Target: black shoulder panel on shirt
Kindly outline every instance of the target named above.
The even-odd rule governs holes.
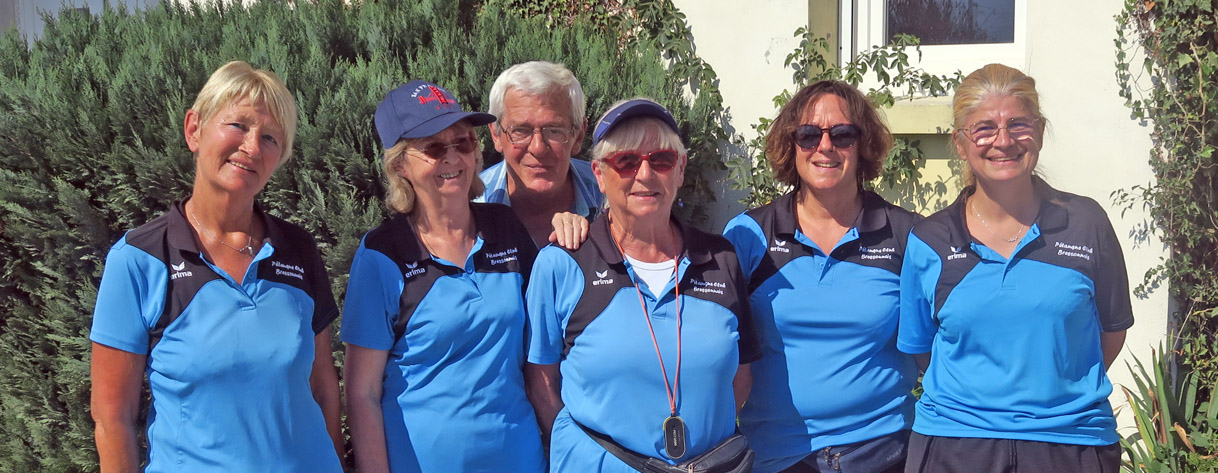
[[[404,284],[402,292],[399,297],[399,310],[393,325],[395,340],[399,340],[404,335],[407,322],[420,303],[429,292],[437,279],[442,276],[456,273],[459,269],[437,263],[424,251],[420,250],[420,244],[407,216],[399,213],[368,233],[363,244],[368,249],[377,251],[389,257],[398,267],[402,275]]]
[[[605,258],[595,244],[585,244],[575,251],[566,250],[573,258],[584,275],[584,286],[582,294],[566,324],[563,351],[564,358],[573,346],[575,340],[590,323],[605,310],[616,294],[623,288],[635,288],[620,255],[616,258],[620,262],[608,263],[614,258]]]
[[[769,203],[746,212],[748,216],[758,223],[766,239],[767,250],[752,273],[748,282],[749,295],[767,280],[775,275],[788,263],[798,258],[812,255],[812,250],[794,239],[794,231],[795,225],[791,211],[794,192],[780,197]]]
[[[960,233],[958,220],[962,219],[961,199],[956,203],[922,220],[913,230],[913,234],[929,246],[941,260],[941,272],[936,285],[933,318],[938,321],[938,312],[943,306],[949,294],[980,261],[980,257],[970,248],[970,240]]]
[[[149,332],[149,355],[154,346],[158,343],[167,327],[179,316],[205,284],[220,277],[203,261],[197,252],[184,251],[171,246],[169,242],[169,234],[172,216],[170,211],[131,231],[126,236],[126,243],[153,256],[166,265],[168,277],[163,308],[161,314]]]
[[[522,294],[537,254],[537,249],[527,230],[508,206],[494,203],[471,203],[477,230],[483,237],[483,249],[474,256],[474,266],[476,271],[486,273],[501,273],[516,272],[523,276],[525,284],[522,284]]]
[[[327,273],[312,235],[302,228],[283,219],[265,214],[265,221],[268,225],[275,251],[272,256],[259,262],[257,274],[260,279],[276,282],[295,287],[305,292],[315,302],[311,325],[315,334],[327,328],[338,315],[338,310]]]

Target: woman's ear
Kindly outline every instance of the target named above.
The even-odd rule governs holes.
[[[201,118],[195,110],[191,109],[187,111],[184,122],[184,136],[189,149],[193,152],[197,152],[199,147],[199,137],[201,129]]]

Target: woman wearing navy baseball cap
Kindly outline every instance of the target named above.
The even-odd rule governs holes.
[[[720,236],[707,234],[674,218],[671,211],[688,161],[675,119],[660,105],[644,98],[615,103],[594,128],[593,172],[609,206],[590,226],[588,241],[574,251],[551,245],[540,251],[527,291],[530,335],[526,374],[530,398],[550,439],[550,472],[716,471],[736,473],[750,471],[753,459],[744,437],[735,434],[737,406],[743,404],[749,385],[749,366],[760,354],[749,314],[745,284],[730,243]]]
[[[523,374],[525,317],[523,289],[537,250],[526,229],[506,205],[471,203],[469,198],[482,194],[480,148],[474,128],[495,121],[491,114],[464,111],[450,93],[435,84],[416,80],[392,90],[376,110],[375,123],[384,151],[383,168],[388,190],[385,201],[393,216],[366,234],[353,259],[344,308],[341,338],[346,344],[346,396],[356,462],[361,472],[541,472],[546,468],[534,409],[525,397]]]

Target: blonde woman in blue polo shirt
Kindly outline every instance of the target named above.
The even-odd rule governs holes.
[[[254,201],[275,170],[290,158],[297,117],[293,96],[275,74],[235,60],[215,70],[186,114],[183,134],[195,160],[195,178],[190,198],[174,204],[167,213],[127,233],[108,253],[92,324],[92,409],[102,472],[135,472],[143,463],[145,472],[341,472],[340,402],[328,327],[337,314],[326,271],[312,237],[302,229],[263,212]],[[145,372],[148,376],[152,398],[147,421],[148,454],[141,459],[135,430]]]
[[[1107,399],[1113,388],[1105,372],[1122,347],[1126,330],[1133,322],[1126,271],[1119,242],[1105,213],[1094,200],[1054,189],[1035,174],[1046,126],[1034,80],[1016,69],[992,63],[968,75],[959,86],[953,100],[955,149],[967,167],[966,186],[955,203],[918,224],[911,234],[902,275],[899,349],[916,356],[925,372],[923,396],[918,400],[906,471],[934,473],[1043,472],[1102,473],[1118,471],[1121,453],[1112,408]]]
[[[366,234],[354,257],[344,308],[342,339],[346,344],[346,397],[356,462],[361,473],[403,473],[542,472],[545,468],[540,434],[532,406],[525,397],[523,377],[525,316],[523,289],[537,250],[528,232],[507,206],[469,201],[483,190],[479,177],[480,153],[475,128],[495,121],[491,114],[464,111],[449,92],[434,84],[415,80],[392,90],[376,110],[375,124],[385,151],[383,167],[388,190],[385,201],[393,216]]]

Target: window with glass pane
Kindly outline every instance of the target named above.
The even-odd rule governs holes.
[[[1010,43],[1014,42],[1015,0],[887,0],[887,31],[890,39],[898,34],[908,34],[919,37],[923,45],[946,45]]]

